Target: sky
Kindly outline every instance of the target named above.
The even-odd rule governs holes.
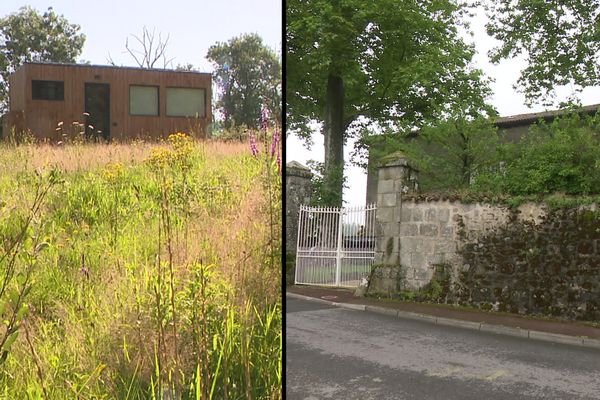
[[[225,42],[232,38],[245,33],[258,33],[268,47],[280,54],[282,45],[282,0],[171,0],[167,1],[145,0],[100,0],[96,1],[72,0],[31,0],[22,2],[17,0],[0,0],[0,16],[5,16],[18,11],[21,6],[30,5],[41,13],[52,6],[56,13],[64,15],[70,23],[79,24],[87,39],[79,59],[106,66],[109,55],[117,65],[130,66],[137,66],[134,59],[125,51],[125,41],[132,34],[140,36],[145,25],[149,30],[156,29],[156,38],[160,32],[163,37],[170,36],[166,51],[169,58],[174,58],[173,66],[190,63],[202,72],[212,72],[212,66],[205,58],[210,46],[218,42]]]
[[[466,40],[475,44],[477,54],[474,60],[474,66],[483,70],[486,75],[494,80],[491,86],[493,93],[490,102],[494,105],[501,116],[507,116],[525,113],[543,111],[548,108],[541,106],[535,106],[528,108],[525,104],[525,97],[513,88],[517,81],[520,72],[526,65],[524,59],[517,59],[505,60],[497,65],[491,64],[486,53],[498,43],[485,33],[485,15],[481,12],[471,21],[474,37],[465,36]],[[290,135],[286,141],[286,162],[294,160],[306,165],[307,160],[323,161],[323,134],[316,132],[313,136],[314,144],[310,150],[306,149],[302,141]],[[349,188],[344,190],[344,201],[346,206],[359,206],[365,204],[366,192],[366,173],[360,168],[347,165],[345,169],[345,174],[348,178],[348,184]],[[585,88],[579,99],[583,105],[595,104],[600,103],[600,87]],[[564,87],[557,91],[559,101],[565,101],[572,93],[572,88]],[[353,143],[348,143],[345,147],[345,160],[349,161]]]

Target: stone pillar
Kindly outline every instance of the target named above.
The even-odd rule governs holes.
[[[286,164],[286,185],[285,189],[286,195],[286,253],[295,253],[297,246],[297,236],[299,211],[300,205],[305,205],[309,204],[312,192],[311,179],[313,175],[310,171],[310,169],[295,161],[292,161]]]
[[[405,157],[398,155],[398,157],[386,163],[378,169],[377,195],[376,234],[376,244],[375,263],[387,265],[400,265],[400,248],[399,243],[401,215],[402,211],[402,195],[418,191],[417,175],[417,171],[410,167]]]

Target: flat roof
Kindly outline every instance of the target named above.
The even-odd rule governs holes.
[[[149,68],[126,66],[101,65],[95,64],[67,63],[55,62],[25,62],[19,69],[27,65],[43,65],[68,67],[89,68],[119,69],[136,70],[143,71],[166,72],[186,73],[201,74],[208,74],[213,75],[209,72],[189,71],[178,70],[174,69],[158,68]]]
[[[516,115],[497,118],[494,122],[499,128],[505,128],[528,125],[543,119],[549,121],[568,112],[568,110],[560,109],[562,110],[553,110],[540,112],[520,114]],[[600,104],[594,104],[592,105],[584,106],[576,110],[578,113],[594,114],[600,108]]]

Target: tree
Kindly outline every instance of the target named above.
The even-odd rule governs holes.
[[[502,43],[490,52],[491,60],[497,63],[501,60],[523,55],[529,64],[521,73],[518,83],[523,90],[529,105],[544,99],[547,105],[552,104],[556,85],[568,85],[591,86],[600,84],[600,2],[596,0],[561,0],[553,1],[531,0],[495,0],[486,2],[488,16],[490,20],[487,26],[487,33]]]
[[[408,1],[388,0],[374,1],[346,0],[289,0],[287,4],[286,112],[289,130],[310,142],[311,133],[307,126],[309,121],[322,122],[325,148],[324,184],[339,195],[330,205],[337,206],[342,205],[343,164],[343,146],[348,138],[370,124],[387,125],[402,125],[409,130],[416,130],[427,121],[443,116],[460,106],[465,114],[473,116],[481,114],[487,89],[480,72],[469,65],[475,50],[460,38],[461,18],[467,9],[451,0],[425,1]]]
[[[60,62],[71,63],[75,62],[76,57],[80,55],[85,41],[85,34],[79,33],[80,25],[71,24],[61,15],[57,15],[51,7],[43,14],[39,14],[36,10],[30,7],[21,7],[19,11],[0,19],[0,113],[6,112],[8,108],[8,77],[25,62]]]
[[[148,69],[157,68],[157,63],[162,60],[162,68],[166,68],[172,65],[173,58],[167,58],[166,51],[170,37],[169,35],[163,40],[161,32],[156,39],[156,29],[151,30],[144,26],[141,37],[136,35],[129,35],[142,47],[135,48],[129,44],[129,38],[126,38],[124,53],[128,53],[135,61],[139,67]],[[117,66],[109,53],[107,61],[110,65]],[[191,63],[183,66],[183,68],[192,68]],[[177,68],[179,71],[180,65]]]
[[[399,135],[394,132],[381,135],[366,135],[357,142],[355,156],[364,149],[368,149],[369,164],[373,169],[394,154],[401,154],[409,159],[410,165],[419,171],[419,187],[426,191],[468,188],[479,174],[497,166],[499,161],[498,149],[500,145],[500,139],[496,127],[490,118],[480,117],[473,119],[468,119],[459,116],[443,120],[423,126],[419,131],[418,135]],[[367,163],[363,163],[363,167],[367,168]]]
[[[235,125],[245,125],[250,128],[259,128],[261,120],[261,110],[264,105],[281,124],[281,64],[276,54],[262,43],[262,39],[256,34],[247,34],[233,38],[226,43],[218,42],[209,48],[207,59],[215,65],[214,79],[221,92],[217,105],[224,113],[224,127],[229,128]]]

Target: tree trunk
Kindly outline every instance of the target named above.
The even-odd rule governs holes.
[[[344,154],[343,153],[344,139],[343,108],[344,94],[343,79],[330,73],[328,77],[326,101],[326,109],[324,125],[324,144],[325,148],[324,167],[324,197],[329,206],[338,207],[342,206]]]

